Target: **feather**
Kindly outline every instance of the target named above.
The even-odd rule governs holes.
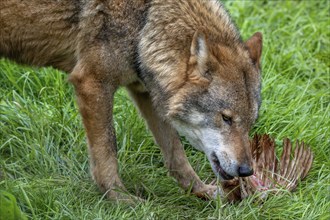
[[[239,201],[259,191],[261,198],[265,198],[270,192],[278,193],[282,191],[279,189],[286,189],[289,191],[293,191],[297,186],[299,182],[306,177],[312,165],[313,159],[313,155],[309,147],[303,142],[296,141],[293,156],[292,155],[292,142],[287,137],[283,141],[283,151],[280,160],[276,157],[275,150],[275,140],[266,134],[262,135],[258,135],[256,134],[250,142],[250,146],[253,159],[253,164],[254,174],[248,177],[240,178],[234,178],[233,180],[221,182],[221,186],[227,195],[227,199],[232,202],[235,201]]]

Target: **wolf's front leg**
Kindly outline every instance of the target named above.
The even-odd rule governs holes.
[[[127,87],[131,96],[135,102],[140,111],[142,115],[146,120],[149,128],[152,132],[156,142],[160,147],[165,159],[165,163],[170,172],[171,175],[176,178],[181,187],[186,190],[191,188],[192,192],[193,193],[200,197],[210,198],[215,196],[217,194],[221,194],[219,188],[215,186],[211,185],[207,185],[202,182],[193,169],[190,164],[187,158],[179,137],[176,131],[172,127],[172,126],[163,119],[157,114],[155,109],[152,105],[151,97],[150,97],[149,93],[141,93],[134,91],[134,88]]]
[[[112,115],[113,109],[113,98],[116,90],[116,86],[111,84],[109,80],[103,79],[101,73],[95,72],[97,68],[86,64],[82,65],[77,64],[70,76],[70,80],[73,84],[75,88],[78,103],[87,135],[89,148],[90,164],[92,175],[95,181],[102,192],[106,193],[108,198],[119,200],[130,200],[131,198],[126,192],[125,188],[118,174],[118,167],[115,131],[113,125],[113,119]]]

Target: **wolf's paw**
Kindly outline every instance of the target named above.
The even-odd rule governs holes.
[[[224,198],[224,193],[221,187],[216,185],[209,184],[205,184],[205,185],[194,192],[193,192],[197,197],[205,199],[210,200],[217,198],[217,197]]]
[[[130,194],[125,188],[124,190],[119,188],[114,188],[116,189],[110,190],[105,194],[107,198],[114,201],[121,202],[131,205],[135,205],[142,202],[143,202],[147,201],[137,196]]]

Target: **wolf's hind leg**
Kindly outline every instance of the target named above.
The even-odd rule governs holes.
[[[126,191],[118,174],[118,168],[115,129],[114,131],[112,114],[113,110],[113,98],[116,90],[116,86],[111,84],[103,75],[96,71],[99,67],[94,67],[92,62],[90,60],[82,65],[77,64],[70,76],[70,80],[74,85],[78,103],[87,135],[89,150],[91,172],[94,179],[101,191],[107,194],[107,198],[128,201],[132,198]]]
[[[157,114],[155,109],[153,108],[150,95],[147,93],[143,93],[135,92],[134,89],[128,87],[131,96],[135,102],[139,109],[141,114],[146,120],[149,128],[152,132],[156,142],[159,145],[164,156],[166,166],[169,170],[171,175],[176,178],[181,187],[186,190],[191,188],[193,193],[201,197],[213,197],[217,191],[217,187],[209,185],[204,184],[197,175],[191,166],[187,158],[179,137],[175,129],[173,129],[171,125],[165,121]]]

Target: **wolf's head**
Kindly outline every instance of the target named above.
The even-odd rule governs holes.
[[[186,69],[187,75],[184,82],[169,100],[169,116],[173,125],[181,134],[185,136],[194,147],[206,153],[213,170],[220,179],[230,179],[236,176],[248,176],[253,173],[252,166],[252,158],[249,146],[248,134],[252,125],[257,118],[260,105],[260,62],[262,47],[262,37],[261,33],[256,33],[247,41],[230,45],[215,43],[212,39],[208,39],[202,32],[197,31],[193,37],[190,49],[190,55]]]

